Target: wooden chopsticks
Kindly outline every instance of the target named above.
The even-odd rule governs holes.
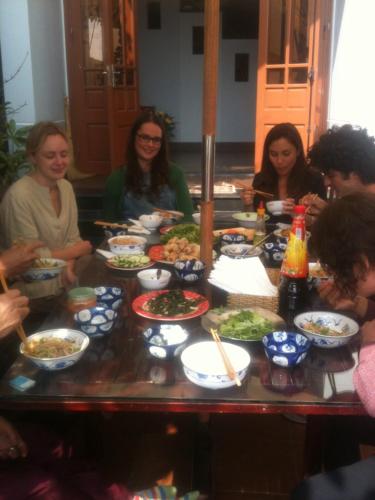
[[[111,222],[101,221],[95,221],[94,223],[95,225],[104,226],[111,228],[123,228],[125,229],[129,227],[127,224],[109,223]]]
[[[19,336],[22,342],[24,343],[25,349],[27,349],[27,344],[28,342],[26,334],[22,325],[21,323],[16,329]],[[9,290],[6,280],[3,274],[1,272],[0,274],[0,279],[4,292],[8,292]]]
[[[233,183],[235,186],[246,190],[247,189],[252,189],[252,186],[243,182],[239,181],[234,181]],[[267,198],[273,198],[274,196],[274,194],[258,190],[253,189],[254,192],[258,194]]]
[[[272,236],[273,233],[272,232],[270,233],[262,239],[258,241],[258,242],[253,245],[253,248],[260,246],[261,244],[271,236]]]
[[[216,330],[215,330],[211,328],[210,332],[218,348],[221,355],[228,375],[231,380],[234,380],[237,386],[241,386],[241,382],[238,377],[228,356],[221,342],[221,340]]]

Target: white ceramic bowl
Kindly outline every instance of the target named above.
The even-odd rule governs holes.
[[[66,263],[64,260],[52,258],[41,258],[34,261],[33,266],[31,267],[22,275],[25,280],[29,282],[34,281],[42,281],[52,279],[58,276],[62,271],[66,265]]]
[[[266,207],[269,212],[276,216],[277,215],[281,215],[283,212],[283,201],[281,200],[276,200],[274,201],[270,201],[266,202]]]
[[[240,225],[240,226],[248,228],[255,228],[256,224],[257,217],[257,213],[255,212],[237,212],[232,215],[232,219],[233,217]],[[265,216],[265,221],[269,220],[269,216],[267,213]]]
[[[192,214],[193,219],[196,224],[200,225],[200,220],[201,216],[200,212],[197,212]]]
[[[191,382],[202,387],[212,389],[221,389],[234,386],[236,382],[228,376],[224,363],[216,343],[212,341],[202,341],[189,346],[181,353],[181,359],[185,374]],[[221,343],[226,352],[239,379],[243,380],[246,375],[250,362],[250,355],[245,349],[237,345],[226,342]]]
[[[28,336],[28,342],[38,341],[42,339],[62,339],[69,340],[77,346],[78,350],[72,354],[64,356],[52,358],[42,358],[36,357],[26,351],[25,350],[23,342],[20,346],[20,353],[22,354],[40,368],[51,371],[64,369],[76,363],[82,356],[89,344],[89,337],[84,333],[77,330],[66,328],[61,328],[57,329],[53,329],[44,331]]]
[[[123,255],[142,254],[146,245],[147,241],[146,239],[142,237],[129,235],[130,236],[117,236],[109,239],[108,242],[111,252],[117,255]]]
[[[157,276],[158,269],[147,269],[141,271],[137,273],[137,277],[142,287],[149,290],[157,290],[165,288],[168,284],[171,278],[171,273],[167,270],[162,269],[159,279]]]
[[[359,326],[355,321],[350,318],[338,313],[323,311],[314,311],[312,312],[307,312],[297,315],[294,320],[294,323],[298,329],[302,331],[312,342],[315,345],[322,348],[333,348],[342,346],[348,343],[359,330]],[[328,335],[319,333],[315,333],[309,330],[308,323],[311,322],[323,327],[327,327],[342,333],[340,335]]]
[[[150,230],[156,230],[157,226],[158,228],[162,222],[163,218],[159,215],[155,213],[151,214],[140,215],[139,220],[143,227],[144,227]]]

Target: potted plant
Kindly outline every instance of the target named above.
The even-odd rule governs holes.
[[[29,127],[25,127],[17,128],[15,120],[7,118],[12,114],[12,110],[9,106],[9,103],[0,104],[0,122],[2,125],[0,128],[0,190],[3,191],[13,182],[19,178],[21,172],[23,173],[30,168],[26,160],[25,144]]]

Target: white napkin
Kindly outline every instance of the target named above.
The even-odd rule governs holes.
[[[214,265],[214,269],[211,272],[208,281],[212,284],[230,293],[235,293],[251,295],[266,296],[277,296],[277,288],[271,283],[264,266],[258,257],[254,257],[242,259],[233,259],[226,256],[222,255]]]

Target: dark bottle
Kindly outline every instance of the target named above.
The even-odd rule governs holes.
[[[293,320],[296,315],[305,310],[308,304],[308,290],[307,286],[308,266],[305,221],[305,206],[297,205],[294,210],[295,214],[284,258],[281,269],[281,276],[279,290],[279,313],[284,319],[289,327],[293,327]]]

